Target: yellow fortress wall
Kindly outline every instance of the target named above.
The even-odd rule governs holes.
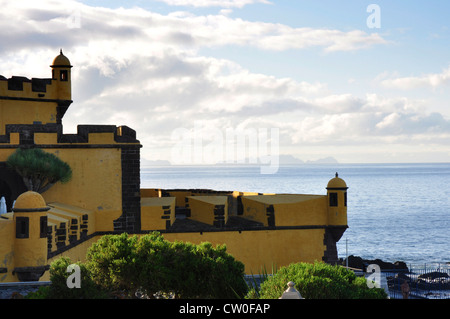
[[[0,215],[0,282],[35,280],[49,280],[47,269],[52,261],[62,256],[68,256],[73,261],[84,261],[89,247],[103,235],[123,233],[140,236],[155,231],[161,232],[166,239],[198,243],[208,241],[214,245],[225,244],[229,253],[244,263],[246,272],[256,274],[262,271],[300,261],[311,262],[319,260],[334,264],[337,260],[336,244],[347,227],[347,184],[336,174],[326,186],[326,193],[317,195],[252,193],[235,190],[183,189],[140,189],[140,143],[134,130],[126,126],[104,125],[78,125],[76,134],[64,134],[62,122],[65,113],[72,102],[70,61],[61,51],[50,66],[51,78],[0,77],[0,196],[5,197],[8,213]],[[21,177],[6,165],[7,158],[18,149],[37,148],[55,155],[68,164],[72,170],[72,179],[66,183],[56,183],[53,187],[41,194],[28,191]]]

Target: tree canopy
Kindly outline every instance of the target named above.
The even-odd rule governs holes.
[[[46,191],[57,182],[66,183],[72,178],[72,171],[69,165],[60,159],[56,155],[44,151],[38,148],[23,149],[19,148],[12,154],[8,157],[7,162],[8,166],[14,169],[22,178],[28,190],[42,193]]]

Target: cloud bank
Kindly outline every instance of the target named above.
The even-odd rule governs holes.
[[[200,48],[211,47],[244,46],[269,51],[320,49],[325,53],[357,51],[388,44],[378,33],[369,33],[359,30],[347,31],[326,29],[294,28],[287,25],[234,19],[224,15],[199,16],[184,12],[175,12],[165,15],[139,8],[115,9],[88,6],[74,1],[3,1],[0,16],[0,27],[8,32],[0,33],[0,73],[5,76],[24,75],[31,77],[45,77],[50,71],[48,66],[61,47],[74,65],[72,78],[74,102],[63,119],[65,130],[75,131],[77,124],[106,124],[127,125],[135,129],[144,146],[143,157],[150,159],[167,159],[171,147],[176,141],[171,140],[171,132],[182,127],[191,128],[198,120],[209,126],[223,130],[240,127],[267,128],[275,127],[280,129],[280,146],[288,152],[294,149],[302,151],[307,147],[360,147],[384,143],[397,144],[414,143],[447,145],[450,134],[450,122],[439,113],[426,112],[422,101],[403,97],[388,98],[372,93],[359,96],[344,92],[333,92],[325,82],[309,83],[252,72],[230,60],[201,56]],[[418,85],[442,85],[448,82],[448,69],[441,74],[414,78],[385,79],[381,85],[408,88]],[[164,0],[167,4],[179,6],[216,6],[217,1]],[[265,1],[230,1],[221,2],[221,7],[232,8]]]

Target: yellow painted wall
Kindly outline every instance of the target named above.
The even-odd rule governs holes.
[[[89,235],[95,232],[96,231],[95,226],[95,215],[96,215],[93,211],[80,208],[80,207],[70,205],[63,203],[55,202],[51,202],[53,203],[48,203],[48,204],[51,208],[49,212],[50,213],[52,212],[54,208],[61,210],[64,214],[61,216],[66,216],[70,214],[74,214],[80,221],[80,225],[84,224],[86,222],[82,219],[84,215],[88,215],[88,221],[87,234]]]
[[[22,97],[38,99],[55,99],[62,98],[62,94],[60,98],[58,95],[57,81],[53,80],[52,79],[51,84],[46,85],[46,92],[40,92],[32,91],[32,82],[23,81],[23,90],[8,90],[8,80],[0,80],[0,96],[18,97]],[[69,86],[71,83],[71,81],[66,82]],[[49,75],[51,74],[51,70],[49,70]]]
[[[69,65],[66,67],[58,67],[49,69],[49,76],[46,80],[51,82],[45,85],[45,92],[32,91],[32,86],[31,79],[21,80],[23,89],[17,90],[10,90],[8,87],[8,80],[0,79],[0,96],[15,98],[29,99],[33,99],[33,101],[6,99],[8,100],[0,100],[0,135],[5,135],[5,124],[32,124],[37,121],[43,124],[52,123],[56,123],[57,117],[57,100],[71,100],[71,69]],[[67,81],[61,81],[59,75],[62,70],[67,73]],[[71,63],[66,59],[67,64]],[[53,102],[47,100],[55,100]]]
[[[43,124],[52,123],[56,123],[57,117],[56,108],[57,104],[54,102],[44,102],[22,101],[4,100],[0,100],[0,135],[5,135],[5,124],[32,124],[36,121],[39,121]]]
[[[43,145],[57,144],[57,134],[55,133],[34,133],[34,140],[35,144],[40,145],[45,144]]]
[[[226,244],[228,252],[236,259],[244,263],[246,274],[259,274],[264,268],[269,271],[274,267],[279,267],[288,265],[297,262],[308,262],[321,261],[326,247],[323,244],[324,229],[291,229],[289,230],[272,230],[229,232],[180,233],[169,233],[163,234],[164,238],[170,241],[184,241],[196,244],[203,242],[211,242],[214,246],[218,244]]]
[[[0,149],[0,162],[5,162],[10,155],[16,150],[14,149]]]
[[[109,231],[113,230],[113,220],[119,218],[122,213],[122,207],[121,194],[122,190],[121,155],[121,150],[114,148],[106,148],[102,149],[92,148],[60,148],[56,149],[45,149],[45,151],[55,154],[62,160],[68,163],[72,169],[73,174],[71,179],[67,184],[57,183],[42,195],[47,203],[58,202],[76,206],[85,209],[95,211],[96,231]]]
[[[10,219],[6,219],[0,218],[0,268],[7,268],[8,272],[6,273],[0,273],[0,282],[6,282],[17,281],[16,277],[12,275],[12,270],[14,266],[14,246],[15,228],[15,224],[12,218]]]
[[[185,203],[185,198],[188,196],[192,196],[192,192],[190,191],[168,191],[170,197],[175,197],[176,199],[176,206],[181,207],[185,207],[186,201]]]
[[[170,210],[170,215],[168,215],[171,225],[175,222],[175,198],[171,197],[150,197],[146,198],[141,198],[141,230],[162,230],[166,229],[166,220],[161,217],[166,216],[163,211]],[[168,210],[163,208],[167,206],[171,207]]]
[[[140,188],[141,198],[150,197],[161,197],[161,190],[159,189],[141,189]]]
[[[61,257],[68,257],[73,262],[86,262],[86,254],[90,246],[100,238],[102,236],[98,236],[94,237],[89,239],[90,240],[85,241],[78,245],[60,254],[49,259],[48,260],[48,265],[50,265],[53,261],[58,259]],[[49,271],[46,271],[42,277],[41,276],[40,281],[48,281],[50,280],[50,276]]]
[[[243,217],[253,221],[262,223],[264,226],[268,226],[267,216],[266,214],[266,210],[269,205],[263,202],[256,200],[257,196],[243,196],[241,198],[244,209],[242,218]]]
[[[224,205],[224,220],[226,224],[228,217],[228,205],[226,196],[188,196],[188,201],[191,214],[190,219],[194,220],[211,225],[213,225],[215,218],[214,212],[216,205]]]
[[[17,217],[29,217],[29,238],[16,238],[14,234],[14,267],[30,267],[43,266],[47,265],[47,237],[40,238],[40,217],[46,215],[46,212],[16,212],[13,214],[15,222]]]
[[[338,206],[335,207],[329,206],[328,211],[328,216],[329,224],[332,225],[347,225],[347,208],[344,204],[344,195],[347,191],[334,190],[329,192],[334,192],[338,194]]]
[[[308,262],[321,261],[326,247],[323,244],[324,229],[290,229],[288,230],[276,230],[215,232],[191,233],[166,233],[162,234],[165,239],[171,241],[182,241],[197,244],[204,242],[210,242],[215,246],[219,244],[226,244],[227,252],[232,255],[235,259],[245,263],[245,274],[259,274],[266,270],[270,272],[272,267],[277,268],[298,262]],[[101,237],[97,236],[61,254],[49,259],[49,264],[62,256],[67,256],[74,262],[78,261],[85,262],[87,249]],[[47,271],[40,280],[49,280],[49,272]]]
[[[328,221],[327,216],[327,197],[318,195],[309,199],[295,203],[288,203],[274,204],[275,214],[275,225],[278,226],[307,225],[327,225]]]

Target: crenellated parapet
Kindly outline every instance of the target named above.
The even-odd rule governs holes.
[[[28,79],[27,77],[19,76],[12,76],[11,78],[7,78],[1,75],[0,76],[0,95],[4,98],[8,97],[12,98],[16,97],[17,98],[42,99],[46,98],[49,99],[57,99],[55,82],[50,78],[36,78]]]
[[[25,145],[46,146],[50,145],[58,147],[62,147],[68,144],[72,145],[79,144],[86,146],[87,144],[98,145],[105,145],[109,144],[113,145],[120,144],[135,144],[140,142],[136,139],[136,131],[126,126],[104,125],[78,125],[76,134],[63,134],[61,125],[55,123],[43,124],[38,124],[7,124],[5,127],[5,134],[0,136],[0,146],[5,146],[9,144],[12,146]]]
[[[70,61],[63,55],[61,50],[61,54],[56,57],[51,66],[51,78],[29,78],[21,76],[12,76],[10,79],[0,75],[0,114],[2,115],[0,119],[0,135],[4,135],[8,124],[60,124],[65,113],[72,102],[71,93],[71,68]]]

